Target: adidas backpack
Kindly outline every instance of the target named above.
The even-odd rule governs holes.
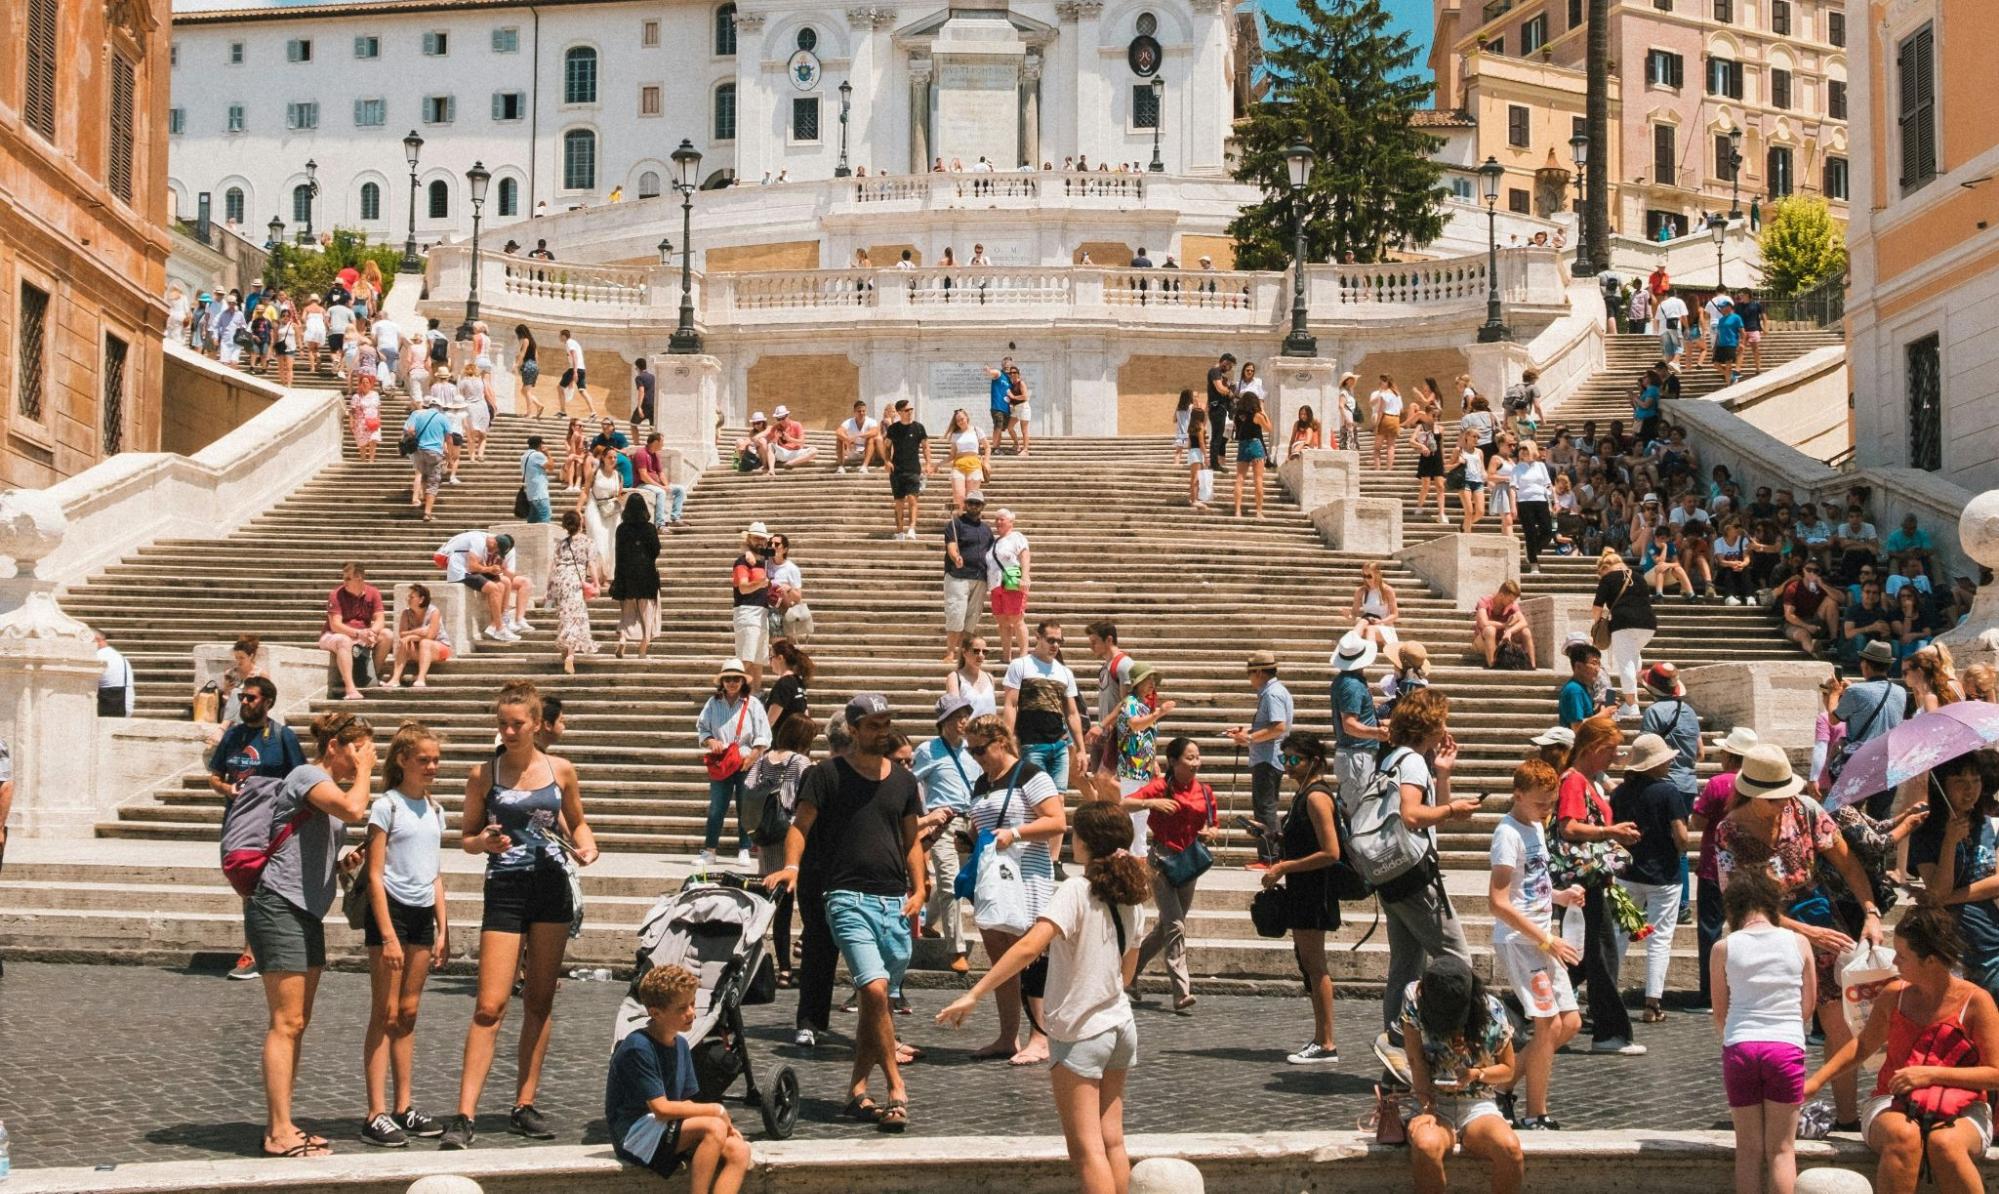
[[[1427,835],[1409,830],[1401,815],[1401,780],[1391,767],[1401,754],[1407,753],[1407,747],[1388,752],[1356,801],[1349,826],[1348,844],[1354,867],[1369,886],[1379,891],[1385,886],[1398,887],[1395,881],[1417,873],[1433,853]]]

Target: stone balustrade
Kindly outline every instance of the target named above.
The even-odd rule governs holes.
[[[501,319],[516,316],[551,319],[652,320],[672,321],[676,316],[680,294],[680,269],[666,266],[633,267],[539,261],[482,249],[480,256],[479,296],[482,312]],[[440,245],[428,253],[426,284],[431,301],[463,304],[471,287],[472,252],[468,245]],[[696,273],[697,301],[700,276]]]

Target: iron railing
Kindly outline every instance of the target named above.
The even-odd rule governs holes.
[[[1789,295],[1763,290],[1755,291],[1756,296],[1764,305],[1766,319],[1780,323],[1805,324],[1821,328],[1835,325],[1843,319],[1846,285],[1846,274],[1831,277],[1809,290]]]

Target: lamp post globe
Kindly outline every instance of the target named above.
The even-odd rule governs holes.
[[[464,321],[457,330],[455,339],[461,342],[470,341],[474,334],[474,326],[479,317],[480,273],[480,235],[481,209],[486,198],[491,175],[481,161],[476,161],[466,174],[472,208],[472,250],[470,278]],[[471,365],[469,358],[465,363]]]
[[[1511,339],[1511,330],[1503,323],[1498,283],[1498,268],[1496,230],[1496,210],[1504,167],[1490,155],[1478,169],[1483,197],[1488,210],[1488,294],[1486,323],[1478,330],[1477,341],[1483,343],[1501,342]]]
[[[403,256],[398,268],[401,273],[416,273],[422,271],[422,263],[417,257],[414,227],[417,184],[417,166],[424,139],[413,128],[402,140],[409,171],[409,216],[408,229]]]
[[[659,256],[659,260],[662,267],[669,267],[672,263],[673,245],[670,239],[663,237],[656,247]]]
[[[1294,222],[1293,287],[1291,328],[1282,345],[1281,355],[1289,357],[1317,357],[1316,339],[1308,332],[1308,314],[1305,292],[1305,271],[1307,260],[1304,221],[1305,192],[1312,173],[1316,155],[1310,146],[1297,140],[1286,150],[1285,158],[1290,189]]]
[[[676,355],[693,355],[702,352],[702,339],[694,327],[694,313],[691,292],[691,197],[698,185],[700,160],[702,156],[689,140],[684,139],[670,156],[675,170],[675,188],[683,197],[683,225],[681,299],[677,326],[669,340],[668,353]]]

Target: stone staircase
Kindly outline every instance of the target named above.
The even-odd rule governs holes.
[[[892,542],[886,480],[815,466],[773,478],[712,470],[688,499],[686,526],[663,543],[662,639],[650,661],[612,659],[616,606],[601,600],[592,615],[603,651],[562,676],[548,614],[520,644],[486,644],[433,670],[427,690],[370,690],[360,708],[385,736],[404,717],[428,721],[448,742],[439,795],[455,812],[469,765],[491,742],[490,700],[502,681],[525,675],[565,699],[568,730],[560,751],[577,762],[592,826],[610,859],[585,875],[594,914],[577,956],[606,963],[626,958],[639,915],[699,846],[707,792],[692,727],[717,661],[731,651],[726,577],[745,525],[759,519],[790,536],[815,616],[813,710],[822,720],[857,689],[887,692],[902,727],[921,736],[943,679],[939,534],[947,492],[940,477],[923,504],[921,543]],[[1253,704],[1240,662],[1254,648],[1276,650],[1305,727],[1328,727],[1329,655],[1366,556],[1330,552],[1272,479],[1266,520],[1192,512],[1165,438],[1047,439],[1027,458],[1000,457],[986,489],[991,507],[1012,507],[1033,546],[1035,583],[1029,617],[1063,619],[1086,705],[1093,700],[1095,662],[1083,648],[1086,621],[1114,617],[1127,650],[1162,669],[1162,692],[1179,704],[1161,731],[1196,737],[1226,814],[1248,811],[1248,785],[1221,730],[1247,721]],[[65,598],[68,611],[102,630],[134,663],[141,717],[182,718],[193,681],[191,648],[253,633],[272,643],[312,646],[342,561],[360,560],[386,596],[399,581],[441,579],[430,555],[452,533],[509,518],[518,457],[530,432],[558,442],[564,424],[507,417],[496,424],[485,464],[466,464],[427,525],[407,506],[407,468],[389,442],[372,465],[353,455],[223,539],[159,541],[108,568]],[[238,914],[213,862],[221,805],[195,769],[101,824],[99,848],[38,862],[17,852],[0,883],[0,939],[10,951],[180,955],[236,947]],[[1452,726],[1463,747],[1458,791],[1498,798],[1471,825],[1451,827],[1441,842],[1472,940],[1485,941],[1484,850],[1527,737],[1554,721],[1556,682],[1546,673],[1487,673],[1470,659],[1467,618],[1392,559],[1385,570],[1400,597],[1403,635],[1431,646],[1434,682],[1455,698]],[[1238,870],[1248,844],[1231,830],[1194,921],[1192,966],[1201,975],[1254,978],[1291,973],[1290,944],[1256,939],[1243,915],[1255,876]],[[1756,611],[1668,603],[1650,657],[1697,663],[1794,656]],[[1613,417],[1647,338],[1618,337],[1610,370],[1562,408],[1555,422]],[[1594,581],[1589,561],[1544,561],[1545,575],[1527,578],[1527,593],[1589,593]],[[1415,517],[1413,459],[1391,475],[1365,474],[1363,492],[1402,499],[1412,541],[1429,525]],[[476,926],[478,889],[473,860],[447,850],[456,921]],[[1343,979],[1379,981],[1386,943],[1380,934],[1358,951],[1335,950]],[[337,954],[359,954],[359,937],[336,924],[329,937]],[[1358,940],[1371,916],[1358,906],[1341,938]],[[400,423],[401,402],[388,400],[384,423]],[[1675,965],[1691,966],[1691,937]]]

